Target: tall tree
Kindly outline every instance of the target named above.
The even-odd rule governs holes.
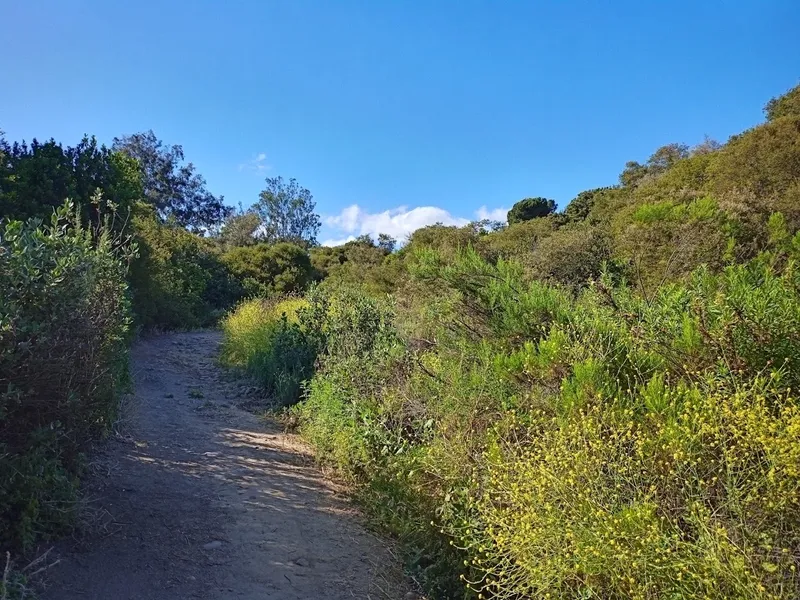
[[[554,200],[540,197],[534,198],[526,198],[516,203],[508,212],[507,219],[509,225],[530,220],[536,218],[544,217],[552,213],[556,210],[556,204]]]
[[[49,218],[55,208],[61,206],[66,199],[70,199],[82,207],[84,215],[93,219],[97,217],[96,211],[92,209],[93,199],[98,190],[103,201],[111,204],[124,214],[141,196],[141,186],[135,162],[127,157],[113,152],[98,143],[94,137],[85,136],[75,147],[64,147],[52,139],[43,143],[35,139],[28,146],[25,142],[10,144],[0,137],[0,215],[17,219],[25,219],[31,217]]]
[[[181,146],[165,144],[151,131],[114,138],[112,148],[139,161],[145,200],[154,206],[162,220],[172,219],[179,224],[195,231],[204,231],[218,227],[232,209],[224,205],[222,196],[215,196],[206,189],[206,181],[196,170],[192,162],[184,164],[184,153]]]
[[[260,194],[259,201],[254,207],[255,212],[260,216],[262,226],[259,231],[259,237],[270,243],[285,241],[309,247],[317,244],[316,237],[321,224],[319,215],[315,213],[315,203],[309,190],[300,186],[294,178],[286,182],[280,177],[266,179],[266,187]]]
[[[635,161],[630,161],[626,163],[625,168],[620,175],[620,183],[624,186],[635,186],[646,180],[652,180],[652,178],[661,174],[668,170],[677,162],[690,156],[689,148],[686,144],[672,143],[658,148],[650,157],[645,165]]]
[[[800,86],[799,84],[782,95],[771,99],[765,106],[764,111],[769,122],[779,118],[787,116],[795,116],[800,115]]]
[[[381,232],[378,236],[378,240],[377,245],[388,254],[391,254],[395,249],[397,245],[397,239],[387,234]]]
[[[219,234],[219,241],[227,248],[239,247],[252,245],[257,242],[256,235],[257,231],[261,224],[261,220],[258,214],[251,210],[245,211],[240,209],[238,212],[230,215],[223,224]]]

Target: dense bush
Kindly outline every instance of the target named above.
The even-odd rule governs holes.
[[[512,258],[522,262],[528,260],[536,254],[540,243],[552,235],[557,230],[558,226],[553,216],[530,220],[511,225],[501,231],[485,236],[476,243],[468,244],[479,251],[487,247],[483,254],[489,256],[501,256],[505,258]]]
[[[771,121],[784,116],[800,116],[800,85],[798,85],[788,91],[784,94],[770,100],[766,105],[764,109],[767,119]]]
[[[796,386],[800,303],[793,263],[778,269],[765,257],[748,266],[731,267],[718,277],[700,270],[689,286],[666,287],[650,302],[623,290],[589,290],[574,307],[562,299],[553,304],[535,290],[509,295],[467,295],[464,306],[490,307],[496,326],[477,346],[432,348],[416,356],[426,368],[397,389],[382,390],[381,396],[393,398],[395,415],[416,406],[416,431],[409,436],[408,422],[393,432],[414,446],[399,473],[423,472],[405,480],[435,494],[434,515],[444,531],[456,537],[471,566],[465,574],[473,589],[499,596],[604,597],[792,597],[797,593],[796,558],[791,549],[797,547],[800,451],[797,405],[789,390]],[[519,303],[536,299],[544,333],[537,335],[519,312]],[[512,330],[520,331],[525,343],[509,351]],[[465,340],[471,338],[474,324],[464,323]],[[317,415],[308,411],[306,418],[314,424]]]
[[[127,380],[127,347],[131,314],[126,296],[121,239],[113,237],[107,228],[85,229],[71,208],[63,208],[47,226],[35,220],[3,222],[0,226],[0,549],[27,549],[40,538],[47,538],[64,530],[71,520],[82,453],[87,443],[110,428],[116,415],[118,393]]]
[[[161,223],[150,207],[139,205],[131,221],[138,245],[138,255],[132,260],[129,279],[133,304],[137,325],[146,329],[158,328],[167,329],[200,327],[214,324],[223,311],[236,303],[245,293],[244,285],[222,261],[220,254],[211,241],[196,235],[177,225]]]
[[[331,289],[357,286],[376,296],[391,292],[396,288],[403,278],[403,266],[402,261],[397,254],[392,254],[396,243],[394,239],[388,236],[382,236],[377,244],[370,237],[365,235],[337,247],[320,247],[312,248],[310,253],[315,279],[322,282],[323,287]]]
[[[224,264],[243,285],[249,295],[268,296],[302,292],[312,280],[312,264],[308,253],[303,247],[287,242],[279,242],[274,244],[261,243],[233,248],[224,254],[222,258]]]
[[[222,320],[222,328],[225,335],[225,341],[222,351],[222,359],[225,364],[243,369],[257,380],[279,404],[286,405],[296,402],[300,397],[303,382],[311,376],[319,345],[315,332],[306,330],[298,325],[298,311],[302,311],[307,304],[304,300],[290,298],[286,299],[257,299],[244,302]]]
[[[444,525],[470,554],[476,567],[472,587],[503,597],[627,597],[792,598],[798,593],[796,548],[798,543],[800,443],[796,437],[800,414],[791,391],[796,385],[800,301],[793,264],[778,270],[767,256],[753,264],[728,268],[720,277],[699,270],[688,286],[669,286],[648,302],[623,290],[592,291],[579,300],[569,324],[555,327],[537,345],[529,344],[499,361],[509,375],[524,381],[522,401],[499,417],[488,431],[488,443],[470,480],[468,510],[462,521]]]
[[[357,484],[371,514],[404,542],[410,565],[437,598],[481,593],[488,597],[626,597],[793,598],[800,590],[795,549],[800,543],[800,414],[792,391],[800,382],[800,284],[794,262],[800,249],[800,236],[791,237],[775,217],[774,251],[716,274],[706,267],[695,271],[687,283],[664,285],[649,299],[605,276],[577,296],[527,279],[522,266],[501,259],[494,265],[470,250],[446,257],[431,248],[417,250],[412,273],[425,302],[392,305],[350,292],[317,296],[298,315],[297,328],[320,338],[318,370],[307,385],[306,399],[295,408],[303,431],[323,459]],[[272,338],[253,341],[262,354]]]
[[[599,276],[604,266],[610,266],[612,259],[611,241],[605,232],[595,227],[582,224],[562,228],[545,238],[538,244],[536,252],[527,257],[526,264],[530,273],[540,279],[562,284],[567,287],[577,290]]]
[[[556,211],[556,202],[551,199],[538,197],[536,198],[526,198],[514,204],[512,208],[508,211],[507,220],[510,225],[527,221],[537,218],[544,217]]]

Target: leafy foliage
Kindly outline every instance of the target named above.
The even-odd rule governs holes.
[[[520,201],[515,204],[508,213],[507,220],[509,225],[547,216],[556,211],[556,204],[554,200],[540,197],[534,198],[527,198]]]
[[[279,404],[286,405],[299,401],[303,382],[310,378],[319,348],[318,338],[298,325],[298,313],[308,304],[301,300],[289,298],[278,300],[253,300],[242,303],[221,322],[226,338],[222,353],[223,361],[230,366],[239,367],[258,379]]]
[[[796,598],[800,593],[797,549],[800,545],[800,415],[796,393],[800,380],[800,303],[797,162],[800,129],[789,111],[720,145],[708,140],[694,149],[676,143],[658,149],[645,164],[629,163],[619,186],[582,192],[563,212],[517,221],[501,229],[436,225],[416,231],[401,250],[381,257],[369,239],[311,253],[321,283],[297,318],[296,329],[317,343],[315,369],[303,372],[305,393],[292,411],[320,459],[354,484],[359,498],[378,525],[400,538],[409,567],[433,597],[536,598]],[[256,353],[273,357],[286,352],[286,337],[277,346],[269,338]],[[381,290],[372,284],[377,272],[390,284]]]
[[[527,261],[528,270],[538,278],[561,284],[577,291],[599,277],[605,266],[617,272],[622,270],[612,259],[611,239],[602,229],[584,225],[559,229],[549,236],[541,240],[537,247],[537,251]]]
[[[689,150],[687,145],[674,143],[663,146],[655,151],[644,165],[634,161],[627,162],[624,172],[620,175],[620,183],[625,186],[634,186],[652,179],[663,173],[672,167],[679,161],[689,157]]]
[[[377,295],[391,291],[396,287],[402,268],[396,258],[390,256],[395,244],[394,240],[388,236],[380,238],[377,245],[369,236],[363,236],[337,247],[317,247],[311,249],[310,254],[316,280],[323,280],[323,286],[333,288],[357,285],[368,288],[370,292]]]
[[[288,243],[237,248],[251,243],[260,223],[257,215],[248,212],[229,222],[218,240],[214,235],[230,209],[205,189],[205,182],[191,164],[184,165],[180,146],[164,146],[151,132],[117,139],[113,151],[97,144],[94,138],[85,138],[73,149],[54,142],[9,145],[0,134],[0,210],[7,220],[0,222],[0,551],[29,552],[37,542],[67,532],[73,521],[84,452],[89,442],[108,432],[115,420],[118,394],[127,382],[127,352],[133,323],[142,328],[185,328],[211,325],[247,293],[273,294],[304,289],[313,276],[307,249]],[[296,399],[316,357],[313,345],[304,350],[303,333],[287,322],[279,320],[267,345],[277,352],[259,368],[278,396]],[[0,595],[14,597],[22,576],[9,571],[0,584]],[[262,261],[254,265],[250,257],[224,254],[232,248],[251,253]],[[67,197],[77,201],[59,209]]]
[[[280,242],[272,245],[261,243],[251,246],[243,246],[235,248],[224,254],[222,259],[233,275],[240,280],[250,295],[268,296],[300,292],[304,290],[312,278],[312,265],[308,254],[304,248],[288,242]]]
[[[796,117],[800,115],[800,84],[786,92],[786,93],[770,100],[765,107],[764,111],[767,117],[768,121],[773,121],[780,118],[790,116]]]
[[[261,224],[260,217],[253,211],[246,211],[240,210],[239,212],[229,215],[222,225],[219,235],[219,241],[224,248],[229,249],[237,247],[253,245],[257,242],[256,235],[258,229]]]
[[[254,209],[261,219],[262,231],[259,236],[268,243],[289,242],[303,246],[312,246],[316,244],[316,238],[320,225],[320,218],[315,212],[315,203],[309,190],[300,186],[294,178],[285,183],[282,177],[266,178],[266,188],[260,193],[259,200]]]
[[[200,237],[175,224],[163,224],[150,207],[139,205],[131,222],[138,241],[138,255],[131,263],[129,279],[133,305],[138,325],[144,328],[158,328],[167,329],[199,327],[213,324],[223,311],[237,302],[245,294],[246,286],[228,268],[211,241]]]
[[[428,305],[426,344],[399,337],[394,312],[375,318],[375,300],[348,298],[347,327],[325,325],[326,342],[319,369],[297,411],[305,434],[319,450],[319,456],[362,485],[362,498],[379,521],[404,539],[412,565],[436,595],[456,595],[461,574],[469,590],[496,597],[694,597],[791,598],[797,593],[796,558],[788,550],[798,544],[797,426],[797,404],[790,391],[797,385],[800,300],[794,264],[778,252],[713,276],[706,268],[696,271],[690,284],[667,286],[649,301],[605,279],[575,299],[540,284],[525,284],[522,269],[501,261],[494,267],[469,250],[452,262],[426,249],[413,273],[438,297],[454,292],[445,303]]]
[[[151,131],[114,138],[112,149],[133,158],[138,162],[144,194],[143,200],[155,208],[157,214],[164,220],[172,219],[179,225],[200,231],[219,224],[231,210],[223,204],[223,198],[215,196],[207,190],[205,179],[196,170],[192,163],[183,164],[184,154],[181,145],[166,145]]]
[[[68,198],[84,211],[83,218],[91,218],[97,225],[100,212],[114,208],[123,219],[140,196],[141,189],[136,163],[97,144],[95,138],[84,137],[76,146],[66,148],[52,140],[42,143],[34,139],[30,145],[23,143],[9,144],[0,136],[0,214],[9,219],[25,220],[35,217],[49,220],[54,210],[62,206]],[[99,189],[102,206],[92,201]]]
[[[123,242],[106,227],[85,230],[75,209],[68,205],[58,211],[47,226],[38,221],[5,221],[0,228],[0,548],[29,549],[36,541],[63,532],[71,521],[82,451],[89,440],[111,428],[115,415],[118,395],[127,378],[127,345],[130,323],[130,311],[125,292],[123,257],[118,255]]]
[[[294,180],[270,178],[255,208],[233,214],[210,192],[178,146],[165,146],[150,132],[118,139],[110,151],[88,137],[73,149],[54,142],[10,145],[0,135],[0,210],[15,218],[46,217],[69,196],[81,202],[74,215],[63,210],[46,226],[36,221],[3,223],[0,243],[0,546],[24,548],[67,527],[84,445],[113,422],[116,395],[123,381],[131,304],[139,326],[176,328],[212,325],[224,311],[240,302],[223,320],[225,362],[253,374],[280,405],[288,405],[320,458],[350,480],[374,520],[402,541],[409,567],[435,597],[550,598],[797,598],[800,519],[800,415],[795,392],[800,384],[800,207],[800,117],[797,87],[766,105],[768,121],[722,143],[670,144],[657,149],[645,163],[627,162],[618,186],[583,191],[558,214],[554,200],[527,197],[509,211],[507,227],[481,221],[460,228],[436,224],[416,231],[400,250],[392,238],[363,236],[334,249],[315,246],[320,223],[311,194]],[[116,207],[119,219],[103,218]]]
[[[597,188],[581,192],[571,201],[567,205],[562,213],[564,221],[568,223],[575,223],[584,221],[588,219],[591,213],[597,197],[601,193],[611,188]]]

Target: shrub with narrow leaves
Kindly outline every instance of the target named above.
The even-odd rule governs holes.
[[[663,285],[653,297],[643,297],[607,273],[575,298],[566,291],[526,279],[521,266],[501,260],[491,265],[470,249],[448,258],[432,250],[419,250],[412,273],[427,294],[423,309],[411,302],[376,319],[376,300],[352,297],[336,311],[334,298],[325,310],[325,347],[304,401],[296,409],[302,431],[325,461],[359,486],[359,496],[372,516],[402,540],[410,567],[435,597],[480,596],[487,598],[795,598],[800,591],[796,548],[800,543],[800,414],[795,394],[800,370],[800,289],[795,262],[800,239],[775,234],[776,250],[716,274],[707,268],[697,269],[685,283]]]
[[[118,395],[126,381],[130,317],[122,252],[131,246],[112,236],[108,228],[84,229],[77,212],[67,205],[55,214],[50,223],[13,221],[0,224],[0,548],[24,549],[65,529],[70,524],[84,448],[89,441],[109,430],[115,419]]]

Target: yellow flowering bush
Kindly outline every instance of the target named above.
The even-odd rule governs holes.
[[[291,404],[300,398],[302,382],[311,376],[317,353],[317,342],[299,326],[299,313],[308,306],[308,302],[300,298],[289,297],[275,300],[253,299],[244,302],[222,320],[224,340],[221,356],[224,363],[230,366],[242,368],[260,382],[279,404]]]
[[[800,417],[795,400],[760,386],[736,392],[692,389],[663,391],[669,396],[660,412],[638,412],[622,403],[597,400],[566,418],[538,412],[523,426],[513,412],[496,425],[481,477],[473,481],[472,517],[453,529],[474,559],[483,578],[470,582],[471,587],[493,597],[612,598],[790,598],[799,593],[794,552],[800,542],[800,437]]]

